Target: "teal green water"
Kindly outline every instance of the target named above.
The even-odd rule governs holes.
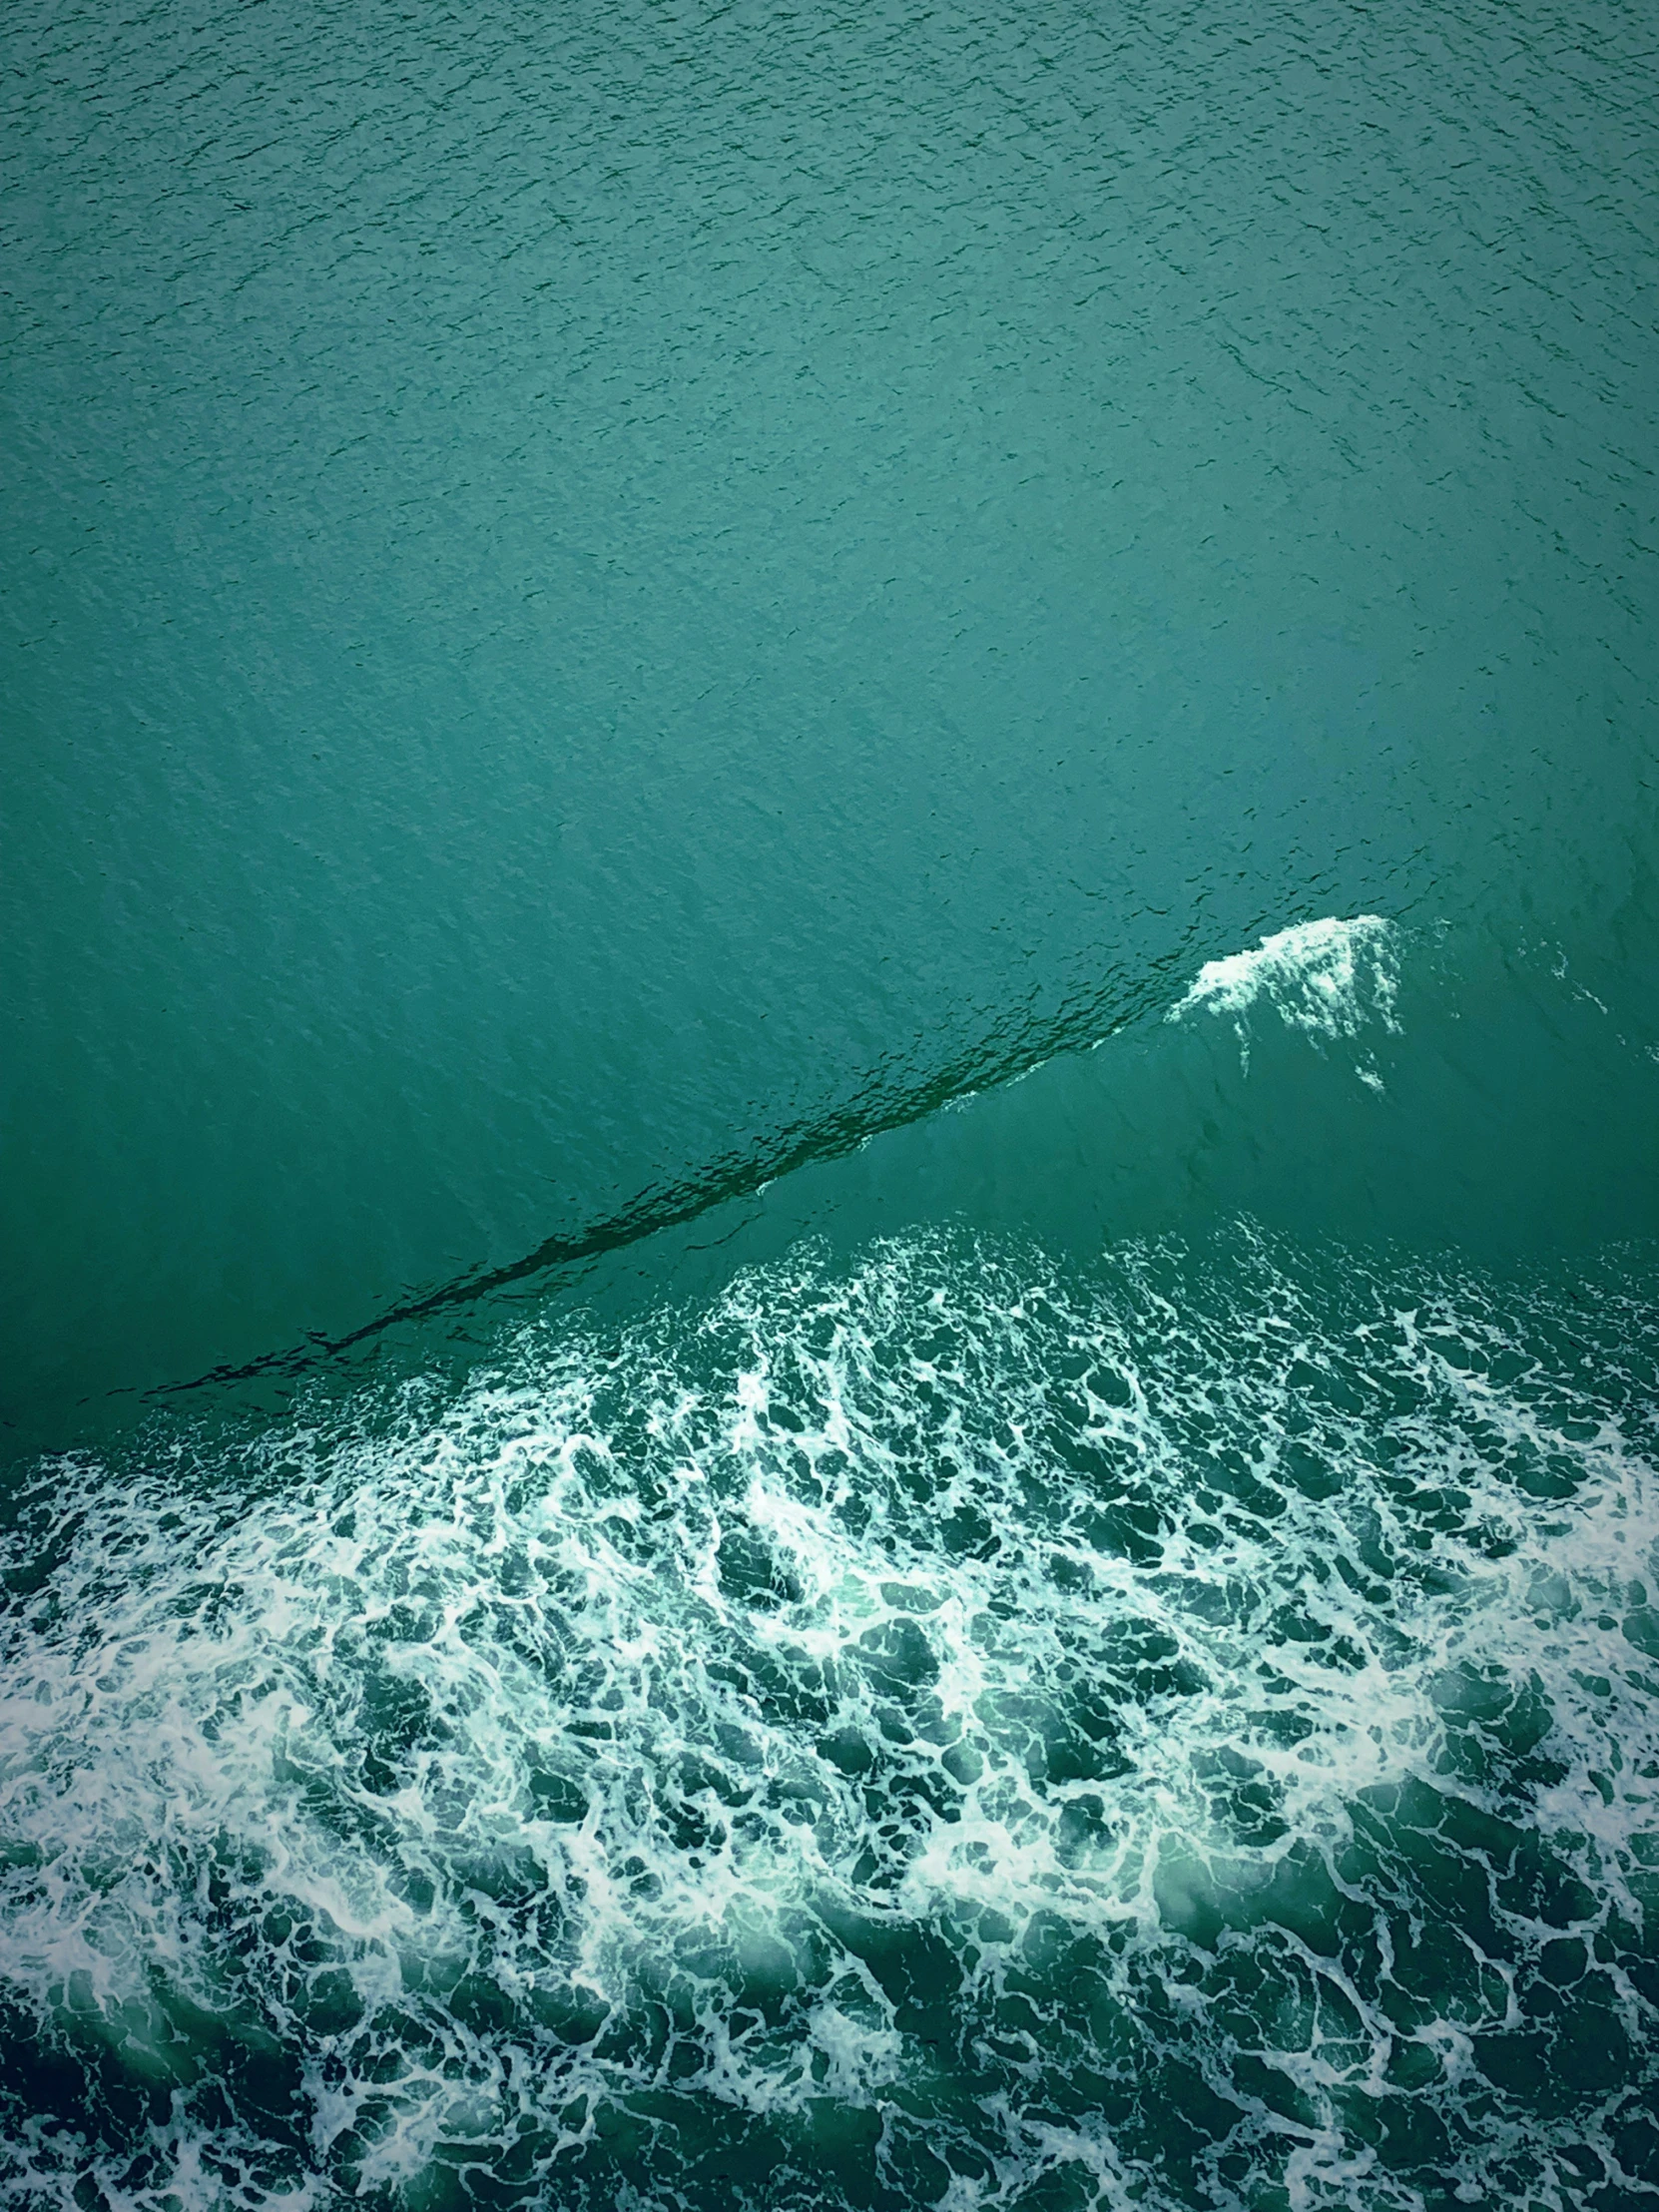
[[[292,2205],[1217,2212],[1621,2212],[1659,2197],[1659,23],[1651,8],[990,7],[5,7],[0,1066],[0,2199],[139,2212]]]

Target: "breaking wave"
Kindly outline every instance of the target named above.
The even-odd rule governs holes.
[[[1257,947],[1208,962],[1166,1018],[1175,1022],[1198,1011],[1232,1015],[1248,1066],[1251,1011],[1262,999],[1288,1027],[1331,1042],[1352,1040],[1373,1023],[1393,1031],[1398,979],[1398,933],[1393,924],[1379,916],[1363,915],[1344,920],[1329,916],[1264,936]],[[1382,1087],[1375,1070],[1363,1063],[1358,1071],[1371,1086]]]

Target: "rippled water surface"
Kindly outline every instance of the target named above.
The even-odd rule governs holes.
[[[1192,2212],[1620,2212],[1659,2199],[1659,138],[1653,7],[988,6],[119,6],[5,0],[0,427],[0,2199],[124,2212],[327,2205]]]

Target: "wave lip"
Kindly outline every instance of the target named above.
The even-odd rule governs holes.
[[[1263,937],[1257,946],[1208,962],[1165,1018],[1173,1022],[1200,1011],[1232,1015],[1248,1061],[1249,1015],[1264,998],[1288,1026],[1333,1042],[1352,1039],[1374,1023],[1397,1033],[1397,926],[1382,916],[1366,914],[1348,918],[1330,917],[1299,923]]]

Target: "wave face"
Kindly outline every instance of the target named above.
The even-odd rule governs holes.
[[[1659,1309],[1612,1273],[1551,1286],[1351,1259],[1237,1231],[1198,1250],[1134,1246],[1084,1280],[1011,1243],[934,1233],[741,1272],[718,1301],[610,1330],[526,1326],[462,1385],[406,1382],[224,1438],[47,1468],[8,1538],[0,1786],[7,2201],[54,2201],[76,2175],[108,2205],[1015,2206],[1626,2206],[1659,2186],[1659,1861],[1652,1802],[1659,1765]]]
[[[0,369],[0,813],[8,842],[0,883],[0,1416],[42,1449],[89,1439],[88,1398],[182,1382],[351,1333],[424,1297],[687,1214],[1164,1009],[1205,963],[1321,914],[1606,943],[1653,893],[1659,634],[1655,46],[1649,10],[1518,0],[1500,8],[1209,0],[1177,16],[1139,0],[880,0],[828,12],[763,3],[292,0],[124,9],[112,0],[8,0],[0,189],[11,209]]]

